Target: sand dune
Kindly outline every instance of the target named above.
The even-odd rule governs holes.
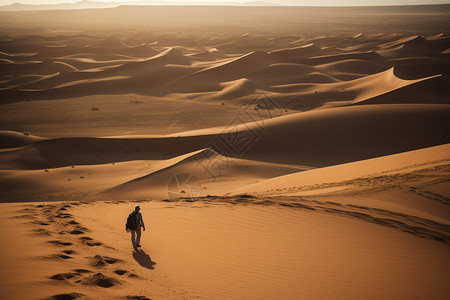
[[[224,157],[209,149],[206,149],[168,159],[138,160],[108,164],[94,163],[82,166],[78,165],[41,170],[0,170],[0,185],[4,199],[13,199],[19,196],[23,199],[34,200],[45,197],[55,199],[62,197],[68,200],[75,199],[81,195],[90,199],[96,199],[106,197],[113,199],[120,199],[127,198],[132,199],[153,198],[160,199],[190,196],[195,192],[198,196],[212,194],[223,194],[234,188],[260,180],[294,172],[310,169],[304,166],[266,163],[234,158]],[[190,191],[188,186],[183,193],[177,190],[176,194],[170,195],[167,190],[167,183],[177,176],[190,176],[197,183],[196,190]]]
[[[426,142],[430,146],[446,143],[446,133],[437,129],[446,127],[448,116],[447,118],[446,106],[374,106],[360,109],[346,108],[341,108],[303,113],[273,119],[264,123],[267,131],[245,152],[244,157],[275,162],[294,163],[311,166],[322,166],[390,154],[424,147]],[[280,141],[287,139],[291,142],[286,145]],[[422,120],[420,127],[416,125],[418,119]],[[372,130],[374,124],[378,124],[376,131]],[[257,125],[253,125],[252,129],[257,130]],[[272,155],[276,153],[282,154],[276,157]],[[401,124],[397,121],[401,119]]]
[[[7,59],[2,58],[0,61],[2,64],[14,64],[14,61]]]
[[[231,99],[238,98],[243,96],[250,95],[254,94],[256,87],[254,83],[249,80],[245,78],[239,80],[228,82],[222,83],[223,89],[218,93],[214,96],[218,99]]]
[[[58,61],[53,61],[55,62],[46,63],[44,62],[42,66],[33,71],[33,73],[41,75],[47,75],[57,73],[61,73],[74,72],[78,71],[78,69],[66,63]]]
[[[239,187],[243,191],[253,191],[250,185],[248,189],[242,187],[259,181],[265,187],[269,187],[264,180],[286,174],[305,170],[311,167],[321,167],[381,156],[440,144],[448,142],[448,135],[439,129],[447,124],[449,111],[445,105],[369,105],[352,107],[327,109],[295,114],[253,123],[237,124],[230,128],[212,128],[158,137],[134,137],[41,139],[11,132],[3,134],[3,144],[8,148],[0,151],[2,192],[6,200],[18,196],[31,200],[27,195],[51,198],[64,197],[68,199],[79,197],[81,190],[84,197],[118,199],[166,198],[168,183],[179,174],[192,174],[201,188],[198,195],[221,195]],[[245,138],[242,143],[233,142],[236,133]],[[17,187],[26,187],[18,194]],[[208,149],[200,150],[208,146],[220,153]],[[138,167],[144,164],[149,164],[146,168]],[[282,177],[281,182],[290,182]],[[377,131],[372,129],[377,123]],[[291,142],[283,144],[283,139]],[[107,191],[102,197],[101,191]],[[319,141],[316,136],[323,137]]]
[[[198,71],[173,83],[174,86],[190,86],[194,84],[196,85],[206,83],[213,81],[214,82],[230,81],[242,78],[247,72],[257,70],[269,64],[269,58],[267,54],[262,52],[253,52],[242,56],[206,69]]]
[[[449,296],[450,194],[449,182],[450,138],[450,68],[449,5],[369,7],[292,7],[176,6],[122,6],[118,8],[0,13],[0,196],[0,228],[0,299],[430,299],[444,299]],[[133,249],[124,227],[126,218],[137,202],[141,205],[147,229],[143,234],[142,247]]]
[[[268,120],[245,124],[237,124],[232,126],[179,133],[170,136],[139,139],[131,138],[63,138],[40,141],[17,149],[6,149],[0,152],[0,159],[4,168],[21,169],[39,169],[84,164],[108,163],[138,159],[157,159],[169,155],[179,155],[205,148],[213,142],[220,153],[229,156],[239,155],[246,158],[272,162],[304,165],[309,166],[324,166],[381,156],[441,144],[448,142],[448,134],[440,128],[445,128],[448,121],[449,111],[447,105],[377,105],[327,109],[289,115]],[[244,141],[233,142],[238,133],[242,135]],[[376,123],[377,130],[372,129]],[[287,138],[290,142],[284,143]]]
[[[358,59],[347,59],[341,61],[325,64],[319,65],[318,68],[323,69],[328,71],[327,73],[333,74],[334,72],[338,73],[363,74],[371,74],[380,72],[384,71],[385,67],[377,64],[371,63],[370,61]]]
[[[431,76],[433,77],[426,78],[422,80],[410,81],[397,89],[389,90],[383,93],[369,97],[363,94],[358,96],[353,102],[359,104],[379,104],[384,103],[388,104],[401,103],[442,103],[448,104],[448,98],[447,96],[449,92],[448,84],[449,80],[445,77],[439,76]]]
[[[280,94],[271,95],[280,107],[297,110],[307,110],[322,106],[329,101],[333,107],[336,101],[366,100],[402,88],[407,83],[411,84],[434,76],[443,75],[442,86],[431,86],[445,95],[448,58],[442,52],[449,47],[446,35],[426,37],[420,36],[382,35],[360,35],[355,38],[335,37],[306,38],[298,36],[274,39],[269,37],[247,34],[242,36],[210,37],[200,42],[200,38],[178,39],[165,35],[155,35],[129,41],[116,35],[98,39],[93,35],[82,35],[72,38],[64,36],[57,38],[30,36],[4,41],[1,95],[3,102],[67,98],[99,94],[125,94],[133,92],[145,95],[162,96],[172,99],[180,96],[195,100],[213,100],[222,99],[236,103],[245,103],[262,92],[280,91],[280,86],[291,85]],[[445,96],[425,97],[430,92],[426,86],[414,89],[412,103],[447,103]],[[408,103],[409,99],[399,100],[391,96],[391,103]],[[385,83],[376,84],[371,80],[378,77]],[[240,82],[232,88],[227,88],[232,82]],[[305,91],[303,87],[309,84],[310,88]],[[26,45],[28,54],[22,50]],[[296,85],[303,91],[296,91]],[[393,66],[395,76],[391,75]],[[371,88],[377,86],[376,91]]]
[[[135,161],[119,163],[83,166],[71,166],[48,170],[34,170],[0,171],[2,194],[5,200],[12,201],[20,197],[26,201],[34,201],[40,199],[76,199],[82,195],[85,197],[92,197],[100,192],[147,174],[160,162],[155,160],[135,160]]]
[[[424,77],[436,74],[442,74],[448,78],[450,74],[449,75],[448,61],[444,59],[440,58],[426,57],[413,57],[409,58],[405,58],[393,59],[391,61],[395,68],[397,74],[403,78],[410,79],[414,79],[418,77]]]
[[[151,198],[164,199],[166,198],[173,199],[181,197],[206,196],[210,194],[216,195],[225,194],[237,185],[243,185],[282,174],[284,174],[306,170],[310,168],[296,165],[289,165],[266,163],[233,158],[227,158],[217,153],[210,149],[205,149],[174,158],[155,167],[153,172],[144,176],[108,189],[101,194],[101,197],[108,197],[116,199],[136,199]]]
[[[118,36],[111,36],[111,37],[93,42],[88,46],[90,47],[99,48],[103,48],[105,49],[110,48],[115,49],[128,48],[129,46],[124,43]]]
[[[11,148],[20,147],[43,139],[43,138],[31,135],[28,133],[21,133],[10,131],[0,131],[0,149]]]
[[[2,229],[2,242],[8,241],[16,250],[8,252],[6,248],[2,248],[1,265],[11,269],[8,276],[1,269],[3,295],[25,297],[32,291],[37,298],[66,294],[97,298],[134,296],[188,299],[192,298],[243,299],[269,297],[295,298],[298,293],[309,299],[317,297],[328,299],[339,297],[391,298],[404,297],[412,299],[443,298],[448,291],[446,281],[448,245],[426,238],[419,238],[409,233],[351,217],[357,207],[302,201],[298,204],[287,198],[276,204],[269,197],[257,204],[252,199],[237,198],[206,199],[182,208],[171,203],[140,202],[148,229],[143,235],[143,248],[134,252],[120,221],[129,213],[131,203],[119,202],[70,203],[2,204],[2,220],[11,230]],[[337,214],[337,211],[346,211],[349,215]],[[21,264],[24,259],[33,263]]]
[[[450,144],[444,145],[361,161],[300,172],[269,179],[238,189],[232,193],[239,194],[245,192],[265,195],[269,194],[278,195],[297,195],[302,196],[336,194],[358,194],[360,198],[356,203],[353,198],[349,201],[359,205],[391,210],[394,206],[396,211],[434,219],[448,223],[447,217],[449,213],[447,200],[441,201],[437,198],[420,199],[419,201],[404,201],[402,196],[393,198],[388,201],[381,200],[387,195],[383,191],[394,188],[406,194],[420,186],[420,190],[424,190],[424,197],[427,190],[436,187],[435,191],[445,196],[449,194],[446,185],[441,185],[442,179],[446,180],[446,172],[448,172],[449,154]],[[410,180],[414,180],[413,187],[407,185]],[[364,194],[370,194],[371,198],[364,198]],[[341,197],[341,201],[345,203],[345,197]]]
[[[391,57],[402,56],[402,57],[409,56],[435,56],[439,57],[441,52],[445,50],[448,46],[448,40],[443,39],[441,40],[443,45],[440,44],[438,40],[429,41],[425,38],[421,36],[415,36],[407,37],[402,39],[384,44],[380,46],[380,52],[385,56]]]
[[[382,63],[386,60],[383,56],[374,51],[369,51],[365,52],[356,52],[344,53],[329,55],[317,56],[313,56],[308,58],[308,62],[312,64],[326,64],[332,62],[346,60],[360,60],[376,62]]]
[[[308,44],[293,48],[282,49],[276,50],[269,52],[270,55],[275,56],[293,58],[307,58],[311,56],[316,56],[322,52],[322,49],[316,46],[312,43]]]

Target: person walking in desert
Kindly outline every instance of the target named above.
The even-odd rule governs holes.
[[[126,227],[126,231],[131,233],[131,238],[132,244],[134,248],[141,247],[140,243],[141,235],[141,226],[144,232],[145,231],[145,227],[142,215],[140,212],[140,206],[136,205],[134,211],[130,213],[127,219]]]

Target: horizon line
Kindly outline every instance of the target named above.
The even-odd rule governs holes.
[[[66,4],[75,4],[85,2],[104,4],[118,4],[117,7],[124,6],[236,6],[243,7],[241,6],[256,7],[272,7],[276,6],[283,7],[317,7],[321,8],[358,7],[399,7],[422,6],[450,6],[450,3],[437,3],[415,4],[388,4],[372,5],[374,4],[366,5],[290,5],[275,3],[268,1],[260,0],[241,2],[226,1],[213,3],[208,3],[200,1],[198,2],[178,2],[156,1],[160,3],[154,3],[142,1],[142,4],[138,4],[139,1],[129,1],[133,3],[128,4],[124,1],[105,1],[83,0],[72,2],[46,3],[28,3],[16,2],[8,4],[0,4],[0,7],[16,5],[33,6],[47,6]],[[250,5],[253,3],[261,3],[261,5]],[[267,2],[267,6],[263,4]]]

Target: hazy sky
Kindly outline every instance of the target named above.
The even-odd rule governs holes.
[[[260,0],[262,1],[285,5],[302,5],[325,6],[336,6],[357,5],[355,6],[364,5],[398,5],[421,4],[450,4],[450,0]],[[47,4],[60,3],[77,2],[77,0],[0,0],[0,5],[7,5],[16,2],[27,4]],[[167,2],[200,2],[207,3],[230,2],[250,2],[255,0],[153,0],[156,2],[162,1]],[[90,1],[107,2],[135,2],[139,0],[92,0]],[[152,2],[152,0],[141,0],[144,2]]]

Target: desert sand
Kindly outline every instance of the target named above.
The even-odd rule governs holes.
[[[160,6],[77,10],[0,12],[0,299],[446,299],[450,293],[450,131],[450,71],[449,5],[349,8]],[[125,228],[126,218],[138,203],[141,207],[147,229],[143,234],[141,248],[134,249]]]

